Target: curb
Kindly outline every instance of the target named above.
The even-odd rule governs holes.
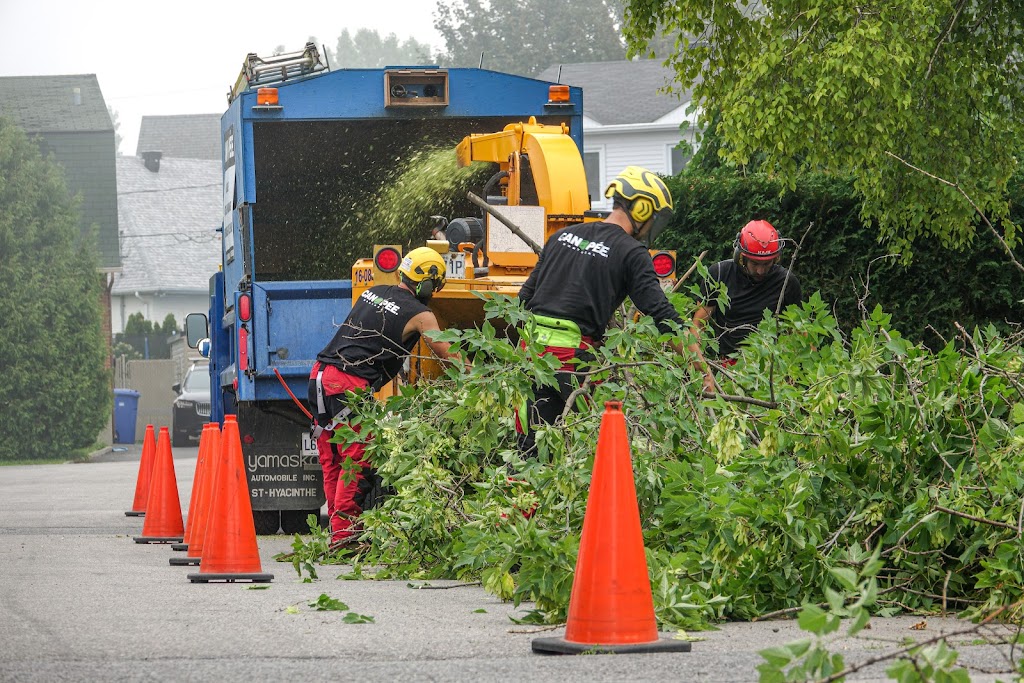
[[[104,446],[89,453],[81,460],[77,461],[73,460],[68,462],[93,462],[95,459],[113,452],[113,446]]]

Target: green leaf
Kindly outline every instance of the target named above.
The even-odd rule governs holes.
[[[858,577],[856,572],[851,569],[842,567],[831,567],[828,572],[847,590],[852,591],[856,589]]]
[[[343,618],[343,623],[354,624],[374,623],[374,617],[365,615],[358,614],[353,612],[348,612]]]
[[[308,605],[319,611],[344,611],[350,609],[347,605],[341,601],[330,597],[326,594],[321,594],[317,599],[309,602]]]
[[[826,631],[829,614],[816,605],[804,605],[798,616],[798,623],[801,629],[817,635],[823,635]]]

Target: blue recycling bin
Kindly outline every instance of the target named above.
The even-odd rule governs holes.
[[[114,443],[120,443],[131,444],[135,443],[135,438],[138,400],[140,396],[140,392],[128,389],[114,389],[114,408],[113,412],[114,434]]]

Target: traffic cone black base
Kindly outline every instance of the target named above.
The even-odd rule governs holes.
[[[177,543],[182,541],[183,537],[180,536],[176,537],[148,537],[143,536],[134,538],[135,543],[143,544]]]
[[[266,582],[271,582],[273,579],[273,574],[263,573],[194,573],[186,576],[192,583],[201,582],[205,582],[222,581],[232,583],[236,581],[249,581],[257,583]]]
[[[169,558],[169,564],[173,566],[198,566],[201,558],[197,557],[186,557],[173,557]]]
[[[171,545],[171,549],[175,551],[187,551],[189,547],[189,543],[176,543]]]
[[[124,514],[129,517],[144,517],[146,512],[142,511],[126,511]]]
[[[537,638],[532,641],[532,652],[539,654],[621,654],[675,652],[691,652],[691,642],[667,639],[661,639],[648,643],[641,643],[612,645],[590,644],[571,642],[561,638],[554,637],[550,638]]]

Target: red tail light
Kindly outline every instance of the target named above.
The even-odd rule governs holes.
[[[676,263],[675,258],[670,254],[666,252],[658,252],[652,257],[652,261],[656,275],[660,278],[668,277],[675,271]]]
[[[251,296],[247,294],[243,294],[239,296],[238,303],[238,318],[244,322],[248,322],[251,318],[252,311],[251,300]]]
[[[402,259],[400,252],[396,249],[390,247],[386,247],[379,250],[374,257],[375,266],[383,272],[388,273],[393,272],[398,269]]]
[[[243,372],[248,369],[248,333],[245,327],[239,327],[238,332],[238,345],[239,371]]]

